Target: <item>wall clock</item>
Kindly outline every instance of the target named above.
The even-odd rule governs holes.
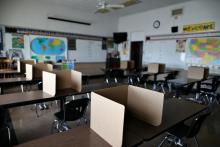
[[[158,29],[160,26],[160,22],[161,21],[158,20],[154,21],[153,26],[154,28]]]

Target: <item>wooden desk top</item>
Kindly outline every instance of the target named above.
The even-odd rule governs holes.
[[[16,78],[4,78],[0,79],[0,85],[5,84],[9,84],[20,83],[33,82],[42,81],[42,79],[33,79],[31,80],[24,77],[18,77]]]
[[[21,73],[16,70],[10,70],[0,69],[0,74],[19,74]]]
[[[83,87],[81,92],[76,92],[75,90],[71,89],[67,89],[57,90],[55,96],[53,96],[43,92],[42,90],[32,91],[20,93],[16,93],[10,94],[0,95],[0,107],[5,107],[7,108],[21,106],[38,103],[43,102],[56,100],[64,98],[68,96],[76,95],[81,94],[90,93],[91,91],[105,88],[118,86],[121,84],[111,84],[102,83],[98,84],[91,84],[84,86]]]
[[[163,114],[162,123],[161,125],[156,127],[148,124],[135,118],[130,116],[126,116],[125,119],[125,130],[128,130],[134,134],[142,138],[146,141],[148,141],[161,134],[165,132],[173,126],[190,118],[207,109],[207,106],[205,106],[188,101],[175,99],[171,99],[173,100],[166,100],[164,103],[164,110]]]
[[[81,126],[70,130],[66,132],[54,134],[49,136],[38,139],[16,146],[17,147],[68,147],[72,146],[77,147],[111,147],[111,145],[109,144],[98,135],[91,129],[90,128],[85,126]]]

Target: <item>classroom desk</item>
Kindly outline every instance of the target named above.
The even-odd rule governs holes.
[[[4,89],[6,86],[15,85],[31,84],[34,84],[39,82],[43,80],[41,79],[33,79],[31,80],[24,77],[20,77],[16,78],[8,78],[0,79],[1,94],[4,94]]]
[[[72,146],[81,147],[111,147],[111,145],[109,144],[91,129],[89,127],[85,126],[81,126],[70,130],[69,131],[55,134],[45,137],[24,143],[17,146],[16,147],[58,147],[68,147]]]
[[[167,130],[171,127],[190,118],[194,116],[200,112],[206,109],[208,107],[198,104],[187,101],[175,99],[170,100],[165,100],[164,105],[163,121],[161,125],[156,127],[148,124],[131,116],[128,114],[126,114],[125,121],[123,144],[123,146],[129,146],[139,144],[143,142],[143,141],[147,141],[161,134]],[[8,94],[4,95],[0,95],[0,107],[7,108],[15,107],[20,106],[42,102],[48,101],[59,100],[63,99],[67,96],[87,93],[98,89],[117,86],[120,84],[107,84],[103,83],[101,84],[91,84],[83,87],[82,92],[77,92],[71,89],[58,90],[55,96],[52,96],[41,91],[33,91],[21,93]],[[32,142],[38,143],[38,141],[46,143],[45,145],[50,142],[43,141],[40,139]],[[51,140],[55,139],[51,136]],[[75,143],[74,141],[70,143]],[[77,146],[77,141],[76,144]],[[31,144],[26,144],[29,145]],[[62,142],[61,143],[62,146]]]
[[[164,110],[162,122],[161,126],[153,126],[135,118],[128,114],[126,114],[125,119],[125,123],[123,137],[123,146],[130,146],[139,145],[145,141],[148,141],[156,137],[165,132],[173,126],[186,120],[190,118],[207,109],[207,106],[205,106],[187,101],[173,99],[171,100],[166,100],[164,103]],[[57,146],[62,147],[70,145],[75,146],[88,146],[93,145],[97,146],[101,145],[104,146],[108,144],[88,127],[83,127],[75,128],[69,131],[62,133],[55,134],[50,136],[38,139],[22,144],[18,145],[18,147],[35,146],[33,145],[40,146]],[[99,139],[99,145],[94,143]]]
[[[207,110],[207,106],[205,106],[195,103],[189,101],[174,99],[164,100],[164,109],[162,121],[161,125],[157,126],[153,126],[148,124],[129,115],[129,114],[125,116],[125,124],[124,128],[130,132],[131,132],[140,138],[143,138],[143,141],[148,141],[156,137],[170,129],[171,127],[188,119],[191,118],[196,115],[205,110]]]
[[[197,99],[199,95],[198,94],[200,91],[201,83],[203,80],[204,79],[200,80],[196,79],[180,78],[181,79],[176,79],[168,80],[168,84],[169,82],[175,89],[175,97],[178,98],[181,90],[183,89],[180,89],[184,87],[184,86],[192,84],[197,83],[196,90],[196,97]]]
[[[15,75],[20,74],[22,73],[16,70],[8,70],[0,69],[0,75],[4,75],[3,76],[5,79],[6,75]]]
[[[72,89],[67,89],[57,90],[55,96],[50,95],[46,93],[41,90],[25,92],[21,93],[14,93],[10,94],[0,95],[0,107],[8,108],[21,106],[33,104],[50,101],[59,100],[63,100],[68,96],[84,94],[89,93],[94,90],[118,86],[121,84],[110,84],[102,83],[100,84],[91,84],[83,86],[83,87],[80,93]],[[62,107],[62,104],[61,105]]]
[[[163,72],[154,73],[146,71],[142,71],[137,73],[132,73],[128,75],[131,76],[137,75],[139,78],[139,79],[143,79],[146,80],[149,76],[153,76],[153,90],[157,89],[156,88],[157,78],[158,75],[165,74],[169,74],[167,75],[172,74],[178,71],[175,70],[166,70]]]

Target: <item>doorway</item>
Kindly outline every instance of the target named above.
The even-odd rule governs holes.
[[[143,48],[143,41],[134,41],[136,42],[131,42],[131,48],[130,59],[135,61],[135,67],[137,71],[140,71],[142,68],[142,64]]]

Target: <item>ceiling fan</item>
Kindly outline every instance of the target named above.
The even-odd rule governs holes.
[[[127,0],[124,2],[120,4],[110,4],[108,1],[110,0],[98,0],[98,5],[95,7],[97,7],[97,11],[94,13],[107,13],[111,11],[111,10],[115,10],[122,9],[122,8],[131,6],[137,4],[141,2],[140,0]]]

